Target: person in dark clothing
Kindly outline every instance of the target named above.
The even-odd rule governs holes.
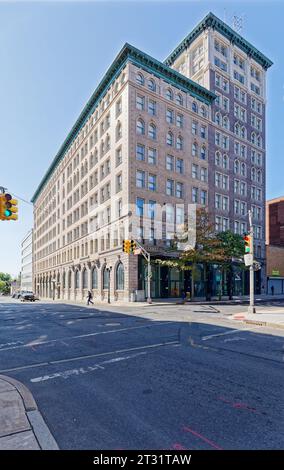
[[[94,304],[92,300],[93,296],[91,292],[92,291],[88,291],[87,298],[87,305],[91,304],[89,303]]]
[[[272,285],[271,288],[271,294],[274,295],[274,285]]]

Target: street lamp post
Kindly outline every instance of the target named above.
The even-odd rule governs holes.
[[[112,266],[107,267],[106,269],[108,273],[108,302],[110,305],[110,275],[112,268]]]

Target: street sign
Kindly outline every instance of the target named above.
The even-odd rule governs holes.
[[[248,253],[249,254],[245,254],[244,257],[244,261],[246,266],[252,266],[253,264],[253,255]]]

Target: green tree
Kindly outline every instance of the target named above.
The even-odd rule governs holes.
[[[205,209],[198,209],[196,213],[196,243],[194,247],[181,253],[178,259],[166,260],[156,260],[159,264],[183,270],[191,270],[193,283],[197,264],[203,264],[204,268],[205,292],[206,301],[211,299],[211,288],[212,284],[211,267],[212,264],[221,264],[223,272],[226,268],[228,272],[228,285],[229,297],[232,298],[233,274],[232,259],[240,259],[244,252],[244,243],[241,236],[228,231],[216,234],[214,225],[210,220],[208,213]]]

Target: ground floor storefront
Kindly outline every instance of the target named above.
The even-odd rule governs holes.
[[[231,295],[236,296],[243,296],[249,294],[249,271],[234,263],[229,269],[216,264],[212,264],[206,267],[201,264],[196,265],[190,270],[183,271],[170,267],[161,265],[154,261],[151,264],[151,298],[172,298],[186,296],[197,299],[214,297],[215,298],[229,297],[231,290]],[[138,264],[138,292],[145,292],[145,297],[148,297],[147,286],[147,276],[148,272],[147,263],[140,257]],[[263,290],[261,270],[255,272],[255,294],[261,294]]]

